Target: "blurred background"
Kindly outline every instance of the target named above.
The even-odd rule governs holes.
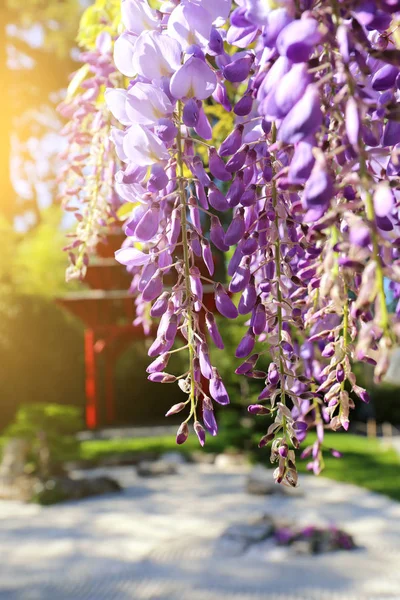
[[[13,420],[19,407],[24,404],[51,403],[76,406],[85,415],[85,355],[84,324],[79,305],[77,310],[58,306],[56,301],[73,292],[78,303],[90,287],[101,288],[120,286],[123,291],[129,287],[129,279],[117,265],[110,265],[115,247],[106,250],[102,268],[92,268],[90,283],[65,283],[66,255],[62,250],[74,220],[61,210],[57,178],[61,168],[60,157],[66,141],[59,135],[64,123],[56,111],[56,107],[64,97],[71,73],[80,67],[76,38],[83,9],[91,3],[78,0],[51,1],[33,0],[3,0],[0,9],[2,33],[1,80],[3,89],[1,98],[0,193],[0,364],[1,398],[0,431]],[[129,424],[142,425],[162,421],[170,399],[169,389],[161,402],[157,402],[158,391],[148,383],[145,375],[146,349],[142,338],[137,344],[134,335],[130,335],[119,352],[118,362],[112,366],[115,391],[115,411],[108,424]],[[95,325],[107,324],[108,307],[96,320]],[[99,406],[98,424],[105,424],[106,417],[103,406]],[[83,320],[92,309],[83,303]],[[101,344],[95,349],[101,354]]]

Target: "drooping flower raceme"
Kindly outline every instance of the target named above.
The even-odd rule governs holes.
[[[212,403],[228,404],[229,399],[217,369],[210,362],[208,339],[220,349],[224,346],[213,314],[204,303],[204,285],[213,286],[216,310],[227,320],[244,314],[249,317],[235,356],[241,360],[236,374],[261,380],[258,402],[248,407],[251,414],[271,416],[273,420],[259,446],[272,442],[271,460],[276,463],[275,480],[296,486],[295,450],[311,428],[317,428],[317,441],[302,453],[310,458],[309,468],[317,473],[321,470],[324,429],[347,429],[354,396],[367,403],[368,393],[357,385],[351,366],[357,359],[375,365],[375,380],[380,381],[387,370],[391,348],[399,332],[400,301],[394,315],[389,314],[387,292],[389,286],[395,298],[400,298],[398,182],[400,171],[400,126],[399,121],[400,53],[395,44],[400,5],[396,0],[357,1],[243,0],[233,5],[229,0],[164,2],[155,11],[143,0],[121,0],[125,30],[115,44],[114,64],[129,81],[127,88],[111,89],[106,94],[107,107],[121,126],[111,135],[123,167],[116,177],[116,191],[133,208],[125,224],[127,241],[115,257],[133,273],[133,287],[154,318],[160,318],[157,336],[148,353],[154,359],[148,368],[150,380],[165,383],[177,381],[189,399],[172,407],[168,415],[190,409],[177,434],[178,444],[188,439],[190,419],[201,444],[205,443],[205,429],[214,436],[218,431]],[[233,128],[224,140],[215,139],[206,107],[217,102],[229,115]],[[177,336],[183,336],[189,361],[187,371],[178,377],[165,371]],[[214,280],[213,248],[229,254],[227,286]],[[256,369],[260,355],[268,353],[272,360],[267,372]]]
[[[70,242],[65,249],[69,252],[70,263],[66,274],[67,280],[85,277],[90,256],[94,251],[103,234],[108,223],[116,219],[116,211],[122,202],[115,191],[115,176],[120,164],[110,137],[113,120],[106,107],[99,99],[104,93],[105,89],[115,85],[121,78],[113,63],[113,41],[110,33],[103,31],[96,38],[94,47],[81,53],[80,60],[85,63],[74,75],[68,89],[67,97],[59,107],[59,112],[69,120],[62,132],[68,144],[62,156],[65,165],[60,176],[62,203],[65,210],[73,212],[77,220],[76,231],[70,235]]]

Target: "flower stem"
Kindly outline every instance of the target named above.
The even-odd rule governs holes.
[[[194,365],[193,320],[191,310],[190,265],[190,261],[188,240],[187,231],[187,208],[186,193],[184,185],[184,179],[183,156],[181,127],[182,119],[182,103],[178,100],[178,123],[177,146],[177,165],[179,193],[182,208],[181,221],[181,225],[183,249],[184,275],[187,306],[186,318],[189,355],[190,387],[191,414],[194,414],[196,419],[195,385]]]
[[[386,300],[386,296],[384,288],[384,276],[382,262],[380,255],[378,236],[375,227],[375,210],[373,202],[373,198],[368,183],[368,175],[364,156],[361,153],[360,164],[360,178],[363,185],[363,189],[365,193],[364,199],[367,218],[370,224],[370,229],[373,252],[373,258],[376,265],[376,275],[377,295],[379,303],[380,319],[380,325],[385,335],[390,336],[389,325],[389,317]]]
[[[272,185],[272,202],[275,212],[275,224],[277,236],[275,243],[275,258],[276,280],[276,297],[278,302],[277,307],[279,356],[279,367],[281,391],[280,397],[282,405],[286,405],[285,391],[284,376],[285,368],[281,344],[282,339],[283,325],[282,300],[282,295],[280,286],[281,270],[281,243],[279,233],[279,219],[277,210],[277,204],[278,200],[276,182],[273,178]],[[282,413],[282,426],[285,437],[287,439],[286,420],[286,416]],[[275,143],[277,130],[276,129],[276,124],[273,123],[271,136],[272,138],[272,143]]]

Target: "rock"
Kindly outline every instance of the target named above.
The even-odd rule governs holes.
[[[79,470],[86,470],[95,469],[98,465],[98,461],[93,459],[76,459],[78,460],[68,461],[63,464],[67,472]]]
[[[149,451],[141,452],[133,451],[131,452],[126,452],[98,458],[93,460],[87,459],[82,459],[68,462],[65,464],[67,471],[84,470],[102,467],[135,466],[137,466],[140,462],[147,461],[156,461],[159,457],[159,452]]]
[[[274,525],[272,520],[269,516],[265,515],[259,518],[243,523],[234,523],[227,528],[222,534],[217,544],[217,550],[229,551],[230,555],[236,555],[246,551],[249,546],[256,544],[272,536],[274,529]]]
[[[148,462],[155,461],[160,457],[158,452],[133,452],[117,454],[112,455],[108,457],[101,458],[98,462],[98,466],[104,467],[125,466],[135,466],[142,462]]]
[[[173,451],[164,453],[160,456],[160,460],[171,464],[180,465],[185,464],[188,462],[187,458],[184,453],[178,452],[174,452]]]
[[[298,496],[303,494],[298,488],[292,488],[282,485],[276,484],[273,479],[272,471],[261,466],[257,467],[251,472],[246,481],[246,489],[247,493],[255,495],[270,495],[274,494],[289,495],[293,495]]]
[[[251,472],[246,481],[246,489],[247,493],[257,495],[269,495],[282,493],[281,488],[282,487],[274,482],[272,471],[261,466],[257,466]]]
[[[0,465],[0,477],[5,484],[6,480],[10,483],[16,478],[24,474],[30,448],[30,444],[26,439],[12,438],[5,444],[2,453],[2,459]]]
[[[280,493],[275,490],[276,484],[272,481],[263,480],[259,479],[249,476],[246,482],[246,492],[253,495],[271,495],[275,493]]]
[[[223,453],[217,455],[215,459],[215,466],[220,469],[224,470],[225,469],[231,469],[237,467],[242,467],[248,465],[248,461],[247,456],[241,453]]]
[[[177,474],[178,470],[176,464],[162,460],[159,460],[154,462],[144,461],[138,464],[137,469],[137,474],[142,477],[150,477],[168,475],[172,475]]]
[[[248,544],[256,543],[266,539],[267,538],[272,535],[274,527],[271,517],[266,516],[257,520],[241,523],[236,523],[231,525],[224,531],[223,536],[232,539],[238,539],[242,540]]]
[[[327,527],[321,527],[309,526],[303,527],[286,526],[275,529],[275,538],[278,544],[288,547],[293,554],[323,554],[340,550],[351,550],[357,547],[352,537],[344,531],[333,526]]]
[[[303,555],[307,555],[314,554],[313,548],[312,545],[309,540],[305,540],[303,539],[301,540],[297,540],[292,543],[290,547],[292,551],[296,554]]]
[[[121,491],[121,487],[117,481],[109,477],[103,476],[98,477],[84,478],[73,479],[69,477],[52,478],[44,482],[37,482],[33,490],[32,501],[43,505],[48,505],[66,501],[79,500],[88,497],[119,492]]]
[[[31,500],[35,487],[39,481],[37,478],[30,475],[21,475],[12,479],[8,478],[0,478],[0,500],[13,500],[17,501],[28,502]]]
[[[196,450],[190,454],[190,458],[192,462],[199,464],[208,465],[212,465],[216,462],[215,461],[217,455],[213,452],[203,452],[200,450]]]
[[[0,465],[0,499],[13,500],[28,501],[32,494],[32,490],[36,482],[36,478],[26,473],[25,472],[26,465],[30,448],[30,444],[26,439],[11,438],[4,446],[2,459]]]

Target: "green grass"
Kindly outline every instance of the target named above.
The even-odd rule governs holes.
[[[325,465],[323,476],[338,481],[354,484],[385,495],[400,501],[400,458],[394,449],[384,448],[379,440],[346,434],[331,434],[327,433],[325,439],[325,445],[336,449],[343,453],[343,458],[339,459],[333,458],[328,450],[324,453]],[[117,454],[141,452],[157,452],[180,451],[187,454],[200,449],[196,437],[191,436],[183,446],[177,447],[173,436],[161,436],[163,437],[84,441],[81,446],[81,457],[85,459],[97,460]],[[208,438],[205,450],[209,452],[222,452],[230,446],[229,437],[222,433],[216,438]],[[266,466],[270,466],[268,449],[261,453],[257,451],[257,460],[262,460]],[[306,472],[306,461],[298,461],[299,472]],[[310,442],[316,439],[310,436]]]
[[[400,458],[394,449],[384,447],[378,439],[368,438],[346,434],[328,433],[325,437],[325,445],[336,449],[343,453],[343,457],[339,459],[332,457],[328,451],[324,453],[325,465],[323,476],[338,481],[354,484],[385,495],[400,501]],[[300,472],[306,472],[306,461],[299,461],[298,465]]]
[[[175,437],[171,436],[164,436],[144,438],[127,438],[108,440],[90,440],[82,442],[80,454],[81,458],[89,460],[98,460],[118,454],[124,454],[152,452],[160,453],[172,451],[176,451],[188,454],[201,448],[195,436],[191,435],[183,446],[176,446]],[[204,451],[209,452],[222,452],[228,448],[230,444],[226,436],[220,434],[215,438],[208,438]]]

